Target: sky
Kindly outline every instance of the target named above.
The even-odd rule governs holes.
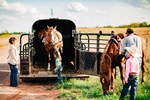
[[[105,26],[109,25],[113,26],[117,26],[127,24],[129,24],[133,22],[144,22],[144,21],[148,22],[149,25],[150,23],[150,0],[0,0],[0,32],[6,31],[13,32],[31,32],[33,23],[38,20],[41,19],[56,18],[63,19],[67,19],[71,20],[75,23],[76,27],[90,27]],[[51,13],[51,9],[53,9],[53,14]]]

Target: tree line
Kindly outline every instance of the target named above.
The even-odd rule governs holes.
[[[146,23],[148,22],[140,22],[142,23],[138,22],[134,22],[132,23],[131,23],[128,25],[112,26],[111,25],[103,26],[103,28],[126,28],[131,27],[131,28],[144,27],[150,27],[150,24]],[[0,32],[0,35],[4,35],[15,34],[22,34],[25,32],[9,32],[6,30],[2,32]],[[97,25],[97,27],[98,27],[98,26]],[[86,27],[85,26],[85,28],[86,28]]]
[[[137,22],[133,22],[133,23],[128,24],[130,25],[124,25],[116,26],[116,27],[109,25],[103,27],[106,28],[126,28],[131,27],[131,28],[144,27],[150,27],[150,24],[146,23],[148,22],[141,22],[143,23]]]
[[[0,31],[0,35],[4,35],[17,34],[23,34],[23,32],[9,32],[6,30],[1,32]]]

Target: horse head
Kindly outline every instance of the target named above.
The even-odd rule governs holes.
[[[119,52],[119,39],[117,35],[113,35],[110,39],[107,45],[105,46],[104,51],[101,57],[100,64],[100,81],[102,85],[103,93],[103,94],[107,94],[109,92],[110,88],[110,85],[112,89],[113,87],[111,83],[112,79],[111,78],[112,71],[111,71],[114,66],[115,66],[118,61],[117,58],[118,60]]]
[[[43,44],[47,46],[48,45],[49,46],[54,45],[55,41],[55,40],[54,36],[57,31],[56,29],[56,25],[55,27],[50,26],[46,26],[48,27],[42,29],[42,30],[39,31],[38,36],[42,43],[45,43]]]
[[[123,39],[125,37],[123,33],[118,33],[117,36],[121,39]]]
[[[104,58],[102,59],[101,59],[100,66],[104,66],[102,67],[100,67],[100,81],[102,85],[103,93],[103,94],[107,94],[109,91],[110,84],[111,80],[111,67],[110,69],[111,65],[111,59],[107,54],[103,54],[101,58]]]

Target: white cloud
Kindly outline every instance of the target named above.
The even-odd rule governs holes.
[[[68,17],[71,19],[75,20],[79,20],[80,18],[79,17],[68,12],[67,13]]]
[[[124,2],[125,2],[136,7],[147,9],[150,9],[150,0],[135,0],[137,1],[133,0],[124,0]]]
[[[96,13],[101,14],[105,13],[101,10],[96,10]]]
[[[150,9],[150,0],[141,0],[141,1],[143,5],[143,7],[148,8]]]
[[[74,3],[67,4],[66,7],[67,10],[73,12],[83,12],[88,11],[88,8],[84,6],[84,5],[79,2],[72,2]]]
[[[38,14],[39,13],[37,9],[28,5],[25,5],[18,2],[14,3],[8,3],[7,0],[0,0],[0,9],[2,9],[8,11],[12,11],[18,14],[24,14],[28,13],[33,14]]]
[[[0,15],[0,21],[1,23],[5,23],[11,21],[16,21],[17,20],[14,16],[4,15]]]

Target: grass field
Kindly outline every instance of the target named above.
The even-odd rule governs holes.
[[[121,80],[119,77],[119,72],[115,81],[115,89],[109,93],[110,94],[104,96],[102,93],[103,93],[102,89],[101,84],[99,81],[99,77],[93,76],[92,76],[88,79],[85,80],[77,79],[63,80],[65,81],[63,85],[57,85],[58,89],[60,89],[61,93],[58,97],[59,98],[63,100],[119,100],[120,94],[122,89],[122,85]],[[140,77],[138,89],[137,93],[136,100],[149,100],[150,96],[150,66],[150,62],[147,62],[147,69],[148,67],[147,75],[147,79],[145,84],[140,84],[141,80],[141,75]],[[125,100],[129,100],[129,96],[128,94],[125,98]]]
[[[120,33],[124,33],[125,35],[127,28],[77,28],[77,32],[86,33],[99,33],[99,31],[102,31],[102,33],[111,33],[112,30],[113,32],[114,30],[115,34]],[[148,28],[133,28],[134,32],[134,33],[139,34],[137,35],[144,37],[148,37],[146,36],[150,37],[150,27],[146,27]]]

